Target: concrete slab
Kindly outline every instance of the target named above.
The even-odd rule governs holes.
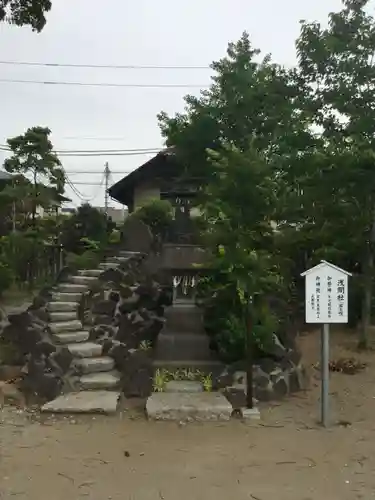
[[[148,399],[146,405],[146,411],[149,418],[155,420],[183,421],[186,420],[207,421],[230,420],[232,412],[232,406],[228,401],[221,393],[215,392],[185,393],[169,393],[161,392],[152,394]]]
[[[261,416],[260,415],[259,409],[256,407],[252,407],[254,408],[242,408],[241,411],[241,415],[244,420],[260,420]]]
[[[203,391],[203,387],[201,383],[196,381],[168,381],[165,386],[165,392],[174,393],[195,393]]]
[[[42,407],[40,411],[47,413],[64,413],[68,414],[85,413],[91,413],[112,414],[116,412],[120,393],[112,391],[81,391],[60,396],[54,400],[49,402]]]

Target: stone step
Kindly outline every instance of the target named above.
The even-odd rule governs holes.
[[[203,360],[212,361],[212,352],[209,347],[209,339],[207,335],[202,335],[181,333],[173,335],[169,334],[160,333],[157,340],[155,358],[159,360],[195,360],[199,361]]]
[[[98,278],[103,272],[103,270],[99,269],[88,269],[86,270],[79,270],[78,273],[81,276],[86,276]]]
[[[197,381],[190,381],[180,380],[176,381],[172,380],[167,382],[165,386],[165,392],[172,392],[187,393],[185,392],[192,393],[201,392],[204,390],[201,382]]]
[[[69,278],[69,282],[73,284],[88,286],[89,286],[97,281],[97,278],[92,276],[76,275],[78,276],[72,276]]]
[[[59,292],[65,293],[69,293],[73,294],[73,293],[77,294],[81,294],[85,293],[88,289],[87,285],[78,284],[70,283],[59,283],[58,288]]]
[[[69,345],[75,343],[81,343],[86,342],[89,338],[89,333],[90,332],[81,330],[82,331],[76,331],[54,334],[53,337],[57,343],[62,344],[67,344]]]
[[[67,347],[73,355],[77,358],[89,358],[101,356],[103,349],[102,345],[96,343],[83,341],[85,342],[68,344]],[[88,334],[87,335],[86,341],[89,337],[88,332],[83,332]]]
[[[78,331],[82,330],[82,322],[77,319],[69,321],[54,322],[49,325],[53,334],[57,334],[67,332]]]
[[[148,418],[156,420],[189,421],[193,420],[202,421],[211,421],[230,420],[233,410],[232,406],[222,393],[214,392],[198,392],[194,393],[182,392],[171,392],[169,393],[161,392],[151,394],[146,403],[146,411]]]
[[[87,374],[103,372],[109,372],[114,369],[114,361],[111,357],[105,356],[100,357],[83,358],[76,361],[75,365],[79,373],[83,374]]]
[[[118,388],[120,384],[121,376],[117,371],[110,372],[94,373],[83,375],[79,378],[79,384],[82,390],[101,390],[105,389],[109,390]]]
[[[212,374],[213,379],[219,376],[222,372],[224,368],[223,364],[219,361],[214,360],[210,361],[202,360],[203,361],[191,360],[176,361],[164,360],[155,360],[153,364],[155,369],[165,369],[172,373],[182,369],[195,370],[202,372],[202,374]]]
[[[82,413],[105,414],[112,414],[116,413],[120,396],[120,392],[110,391],[81,391],[79,392],[74,392],[59,396],[54,400],[49,402],[42,406],[41,411],[47,413],[58,413],[73,414]]]
[[[120,251],[119,252],[119,256],[122,257],[138,257],[142,256],[142,253],[140,252],[128,251],[122,250]]]
[[[49,312],[49,318],[52,323],[59,322],[64,322],[77,319],[77,310],[74,310],[70,311]]]
[[[166,323],[162,333],[176,332],[179,333],[204,333],[204,329],[202,313],[201,309],[194,305],[188,304],[182,304],[176,303],[169,307],[165,311]]]
[[[53,302],[59,302],[70,303],[74,302],[77,303],[81,300],[82,296],[82,293],[56,292],[52,293]]]
[[[50,313],[59,312],[69,312],[73,311],[77,314],[78,307],[78,303],[76,302],[64,302],[60,301],[62,302],[49,302],[47,307]]]
[[[99,264],[99,269],[103,270],[114,269],[118,268],[121,265],[118,263],[103,263]]]

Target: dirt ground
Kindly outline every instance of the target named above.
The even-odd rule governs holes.
[[[375,352],[359,355],[351,350],[350,336],[334,334],[332,338],[332,360],[341,356],[353,356],[369,364],[366,370],[354,376],[333,373],[331,380],[332,427],[324,430],[317,423],[319,412],[319,375],[312,369],[312,390],[281,403],[261,407],[262,419],[260,423],[245,424],[239,421],[217,424],[187,424],[148,422],[131,409],[120,417],[44,418],[27,416],[11,408],[3,409],[0,427],[0,499],[57,500],[75,499],[112,500],[215,500],[227,499],[282,500],[318,500],[375,499]],[[307,362],[312,365],[319,357],[319,335],[312,333],[300,339]]]

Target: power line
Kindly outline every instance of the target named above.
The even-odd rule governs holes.
[[[152,153],[156,151],[161,151],[162,147],[155,148],[145,148],[123,149],[114,149],[82,150],[54,150],[55,153],[109,153],[113,152],[130,153],[146,153],[150,152]],[[6,144],[0,144],[0,149],[5,149],[11,151],[11,148]]]
[[[160,148],[156,150],[143,151],[133,152],[90,152],[84,153],[76,152],[78,153],[70,152],[63,152],[53,151],[60,157],[66,157],[64,158],[73,157],[92,157],[115,156],[136,156],[150,154],[155,154],[159,153],[161,149]],[[0,147],[0,151],[11,152],[11,149],[7,148]]]
[[[144,65],[122,65],[100,64],[57,63],[45,63],[41,62],[21,61],[0,61],[0,65],[25,66],[62,67],[71,68],[80,68],[103,69],[112,69],[119,70],[117,69],[138,70],[206,70],[210,69],[210,66],[178,66],[170,65],[172,66]]]
[[[100,83],[90,82],[83,82],[51,81],[28,80],[8,79],[0,79],[0,83],[32,84],[46,85],[75,86],[105,87],[120,88],[206,88],[210,86],[207,84],[201,84],[203,85],[195,84],[137,84],[115,83],[108,83],[104,82]]]

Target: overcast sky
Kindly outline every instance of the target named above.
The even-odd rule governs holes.
[[[327,21],[328,12],[341,9],[341,0],[188,0],[133,0],[52,0],[53,6],[45,28],[40,35],[28,29],[0,24],[0,61],[27,61],[32,62],[113,65],[206,66],[224,55],[228,42],[237,40],[245,30],[249,32],[254,45],[266,53],[270,53],[277,62],[289,65],[296,63],[294,42],[299,34],[299,19]],[[198,93],[199,89],[60,86],[0,83],[1,118],[0,123],[0,144],[4,144],[7,138],[23,133],[28,127],[38,125],[47,126],[53,131],[53,142],[57,150],[79,150],[157,148],[162,147],[163,142],[159,132],[156,116],[161,110],[173,113],[183,110],[183,96],[187,93]],[[210,70],[146,70],[61,68],[0,65],[0,79],[43,80],[135,84],[180,84],[209,85]],[[64,158],[63,163],[71,179],[85,198],[95,205],[103,205],[104,189],[91,183],[100,183],[105,161],[109,162],[114,181],[145,162],[151,155],[117,157],[78,157]],[[68,187],[67,192],[76,206],[82,202]],[[0,164],[5,159],[0,151]],[[74,171],[86,171],[91,173],[79,174]]]

